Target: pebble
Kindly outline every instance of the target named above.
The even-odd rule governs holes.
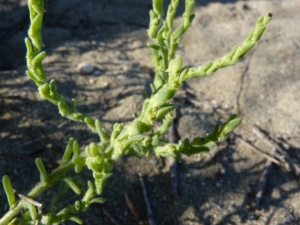
[[[94,66],[91,65],[87,63],[80,63],[77,68],[79,73],[83,75],[87,74],[91,74],[94,70]]]
[[[93,72],[93,75],[96,76],[100,75],[100,71],[98,70],[97,70]]]
[[[158,164],[158,160],[156,159],[151,159],[150,161],[153,165],[157,165]]]
[[[0,137],[3,138],[7,137],[11,134],[8,132],[1,132]]]

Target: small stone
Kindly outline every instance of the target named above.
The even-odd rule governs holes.
[[[217,101],[215,100],[211,100],[211,104],[214,106],[217,106]]]
[[[9,136],[11,134],[8,132],[1,132],[0,136],[1,138],[5,138]]]
[[[158,164],[158,160],[156,159],[151,159],[150,161],[153,165],[157,165]]]
[[[7,112],[8,113],[4,113],[0,118],[3,120],[10,120],[12,117],[11,113]]]
[[[48,143],[46,144],[46,148],[52,149],[51,148],[53,147],[52,143]]]
[[[122,75],[117,75],[117,79],[124,80],[126,79],[126,76]]]
[[[100,75],[100,71],[98,70],[97,70],[93,72],[93,75],[96,76]]]
[[[78,72],[83,75],[86,74],[91,74],[94,70],[94,66],[91,65],[87,63],[80,63],[77,68],[78,68]]]

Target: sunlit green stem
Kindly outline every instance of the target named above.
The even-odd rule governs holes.
[[[231,66],[235,65],[245,54],[253,48],[261,37],[266,28],[266,25],[270,22],[272,18],[272,14],[268,12],[268,14],[259,18],[256,24],[256,28],[250,32],[250,33],[242,45],[233,47],[232,51],[228,54],[218,59],[213,62],[209,62],[206,64],[202,66],[189,68],[188,73],[184,76],[183,80],[186,80],[192,78],[204,76],[213,74],[215,72],[220,68]]]
[[[69,162],[61,166],[60,166],[49,175],[49,178],[47,182],[40,182],[26,195],[29,197],[33,199],[43,193],[52,186],[61,180],[62,176],[68,171],[72,170],[74,168],[74,164],[71,160]],[[25,202],[24,200],[19,200],[16,204],[12,206],[8,212],[0,219],[0,225],[7,225],[13,218],[19,214],[24,206]]]
[[[55,80],[51,80],[48,84],[47,75],[44,70],[42,62],[46,55],[44,51],[41,52],[41,50],[44,45],[42,41],[42,36],[41,31],[42,27],[43,15],[45,11],[44,6],[43,0],[28,0],[28,5],[30,12],[30,19],[31,23],[29,28],[28,33],[29,38],[25,38],[25,42],[27,50],[27,54],[26,56],[28,69],[26,73],[35,83],[38,87],[41,98],[49,101],[54,104],[58,106],[59,113],[63,116],[73,121],[82,122],[86,123],[88,127],[94,131],[96,131],[96,120],[87,115],[81,113],[76,110],[76,101],[77,100],[73,99],[70,107],[67,103],[64,96],[58,92],[56,88],[56,84]],[[103,138],[109,136],[109,135],[102,126],[100,130],[102,132],[99,133],[99,125],[97,129],[99,135]]]

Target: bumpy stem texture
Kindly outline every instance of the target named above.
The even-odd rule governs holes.
[[[142,111],[132,122],[127,125],[116,123],[111,134],[107,133],[99,120],[91,118],[87,115],[77,112],[75,98],[69,107],[64,98],[56,89],[56,83],[53,79],[48,83],[46,74],[43,67],[42,61],[47,54],[41,50],[44,45],[42,41],[41,31],[44,9],[44,0],[28,0],[31,24],[28,33],[29,38],[25,39],[27,50],[27,75],[36,83],[41,97],[57,105],[61,115],[78,122],[85,122],[87,126],[98,133],[101,143],[90,143],[82,153],[77,142],[71,137],[66,148],[59,167],[50,174],[47,173],[41,159],[36,159],[36,164],[40,174],[40,181],[27,195],[27,199],[33,199],[40,195],[56,183],[61,182],[65,185],[62,189],[52,200],[53,206],[64,193],[64,187],[70,188],[78,195],[84,192],[77,184],[74,179],[65,176],[66,172],[74,168],[78,174],[85,166],[93,172],[94,182],[88,181],[88,188],[80,201],[76,201],[74,205],[69,205],[57,213],[53,212],[55,207],[51,207],[51,213],[40,215],[42,224],[60,223],[66,220],[72,220],[82,225],[82,221],[74,215],[85,210],[93,203],[103,203],[104,199],[95,196],[102,193],[106,180],[112,175],[113,161],[125,154],[132,155],[147,156],[153,151],[158,156],[172,156],[181,162],[181,154],[189,155],[206,152],[228,136],[228,134],[240,124],[242,119],[233,114],[223,125],[216,125],[212,132],[204,137],[198,137],[191,141],[187,139],[182,142],[162,145],[165,141],[160,137],[170,126],[173,118],[172,113],[175,106],[171,101],[183,82],[189,78],[210,75],[220,68],[233,65],[251,49],[252,49],[260,38],[272,16],[271,14],[259,18],[255,28],[242,45],[234,47],[231,53],[215,61],[199,67],[182,67],[183,61],[181,57],[173,58],[183,35],[190,26],[194,16],[192,12],[195,5],[195,0],[186,0],[185,9],[182,20],[178,27],[173,30],[173,20],[180,0],[171,0],[166,16],[163,22],[163,0],[153,0],[153,8],[150,12],[150,21],[148,33],[155,44],[148,44],[152,51],[152,57],[156,72],[153,84],[151,85],[152,95],[144,101]],[[0,220],[0,225],[5,225],[13,221],[17,224],[33,224],[37,222],[38,216],[34,205],[24,198],[22,200],[16,201],[13,189],[8,176],[3,176],[3,182],[8,200],[11,208]],[[154,124],[158,119],[162,119],[162,123],[155,131]],[[23,217],[17,218],[23,208],[27,210]],[[27,213],[31,220],[27,218]]]
[[[266,25],[270,22],[272,18],[272,14],[268,12],[268,14],[259,18],[256,24],[256,28],[250,32],[250,33],[247,38],[242,45],[233,47],[232,51],[228,54],[218,59],[213,62],[209,62],[206,64],[202,66],[189,68],[188,72],[184,78],[184,80],[191,78],[199,77],[213,74],[216,71],[220,68],[231,66],[235,65],[245,54],[253,48],[261,37],[266,28]]]

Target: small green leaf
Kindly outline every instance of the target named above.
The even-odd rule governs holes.
[[[89,117],[85,117],[84,121],[88,126],[91,130],[95,130],[95,120]]]
[[[70,138],[65,150],[64,155],[63,154],[61,165],[62,165],[68,162],[71,156],[73,149],[74,138]]]
[[[175,105],[173,104],[167,104],[158,109],[157,114],[157,116],[155,117],[159,118],[166,114],[166,113],[170,113],[175,107]]]
[[[28,209],[30,213],[30,215],[32,220],[36,220],[38,216],[36,209],[34,205],[28,202],[25,202],[26,208],[28,208]]]
[[[122,130],[124,126],[124,124],[122,123],[115,123],[113,127],[113,131],[111,135],[111,141],[113,144],[115,140],[118,136]]]
[[[238,47],[237,45],[235,46],[234,46],[230,53],[224,57],[224,60],[229,60],[227,61],[232,60],[232,58],[234,55]]]
[[[84,167],[78,164],[76,164],[75,167],[75,171],[76,173],[80,173],[82,170],[83,168]]]
[[[76,107],[76,99],[73,98],[71,104],[71,111],[72,113],[76,113],[77,112]]]
[[[28,31],[28,35],[31,39],[31,41],[35,48],[37,48],[39,51],[43,46],[44,48],[44,45],[42,41],[41,30],[42,23],[43,17],[42,15],[36,15],[31,21],[31,25]]]
[[[41,85],[45,84],[45,82],[41,80],[40,80],[39,76],[36,76],[32,71],[28,70],[27,69],[26,73],[35,83],[37,86],[41,86]]]
[[[84,152],[85,150],[85,152],[87,156],[91,156],[91,155],[90,151],[89,146],[86,146]]]
[[[229,61],[222,60],[219,64],[219,66],[217,67],[221,68],[235,65],[237,63],[235,61],[231,61],[227,60]]]
[[[154,135],[152,138],[152,143],[150,144],[154,147],[156,147],[160,145],[160,139],[158,135]]]
[[[109,140],[109,136],[106,132],[98,119],[96,119],[95,122],[95,128],[101,140],[101,141],[105,141],[105,142]]]
[[[88,169],[92,170],[94,172],[99,172],[100,170],[101,169],[98,169],[102,167],[96,163],[98,162],[91,162],[87,161],[87,165]],[[94,178],[96,178],[95,176]]]
[[[219,69],[219,66],[218,63],[219,65],[218,61],[215,61],[212,65],[206,72],[207,75],[211,75],[212,74]]]
[[[2,179],[3,186],[6,194],[9,205],[11,208],[15,203],[15,196],[13,188],[10,180],[8,176],[6,175],[4,175]]]
[[[186,78],[186,76],[189,70],[188,67],[184,67],[181,71],[179,75],[179,84],[181,85]]]
[[[266,26],[263,26],[255,30],[254,36],[255,36],[257,41],[260,39],[266,28]]]
[[[104,186],[105,183],[108,178],[112,176],[112,173],[107,173],[109,174],[105,174],[101,179],[96,179],[95,182],[96,192],[98,195],[102,193]]]
[[[82,205],[80,201],[76,201],[74,205],[76,209],[76,210],[80,211],[82,207]]]
[[[34,9],[39,15],[43,15],[44,11],[45,13],[46,11],[44,8],[44,1],[42,0],[29,0],[29,4],[31,4],[31,5]]]
[[[171,99],[175,95],[176,91],[175,89],[170,89],[166,87],[163,87],[150,99],[149,104],[151,104],[151,107],[155,108],[156,107],[160,107],[167,103],[167,101]]]
[[[148,43],[147,45],[148,47],[158,51],[159,49],[160,51],[160,46],[156,44]]]
[[[123,149],[124,149],[128,148],[131,144],[135,143],[139,142],[138,143],[144,140],[145,136],[139,135],[137,135],[132,137],[128,139],[127,139],[123,145]]]
[[[150,10],[149,14],[150,16],[150,22],[148,32],[149,37],[153,39],[156,39],[158,30],[158,28],[160,21],[157,17],[156,19],[156,15],[153,10]]]
[[[72,159],[72,162],[77,165],[84,166],[85,166],[86,162],[86,157],[79,157]]]
[[[228,121],[221,126],[219,135],[218,140],[219,141],[223,141],[231,131],[232,131],[241,123],[242,119],[238,117],[238,116],[234,114],[228,120]]]
[[[91,144],[90,142],[89,149],[90,156],[97,156],[98,155],[98,151],[97,144],[93,142]]]
[[[175,42],[178,41],[178,40],[182,35],[184,32],[184,27],[182,23],[181,26],[180,24],[174,32],[173,31],[172,37]]]
[[[31,69],[32,67],[31,65],[32,61],[38,53],[39,52],[35,52],[32,45],[30,40],[28,40],[30,39],[26,37],[25,39],[25,43],[27,51],[26,57],[27,61],[27,65],[28,69]]]
[[[181,162],[181,157],[180,153],[176,147],[176,145],[174,144],[165,144],[167,145],[157,147],[155,150],[155,154],[158,156],[167,157],[172,157],[177,158],[175,159],[179,162]]]
[[[49,85],[50,84],[46,83],[44,84],[38,88],[41,96],[43,99],[47,97],[45,96],[49,96],[49,92],[50,90]]]
[[[41,220],[42,224],[50,224],[52,218],[52,214],[51,213],[47,213],[49,214],[43,215]]]
[[[59,112],[62,116],[66,116],[69,115],[69,108],[66,102],[64,101],[59,101],[58,104]]]
[[[63,179],[66,184],[78,195],[81,194],[81,190],[80,189],[76,184],[71,178],[65,178]]]
[[[31,68],[35,74],[35,75],[39,76],[39,79],[43,81],[45,81],[47,80],[47,76],[43,68],[42,61],[45,57],[46,56],[46,52],[42,51],[44,52],[42,52],[35,56],[31,63]]]
[[[174,17],[175,17],[176,10],[175,11],[174,6],[172,8],[171,6],[170,4],[166,20],[167,22],[167,27],[171,30],[172,30]],[[177,8],[177,6],[175,7],[176,8]],[[179,2],[178,0],[177,2]]]
[[[106,202],[107,201],[103,198],[94,198],[88,203],[92,204],[94,203],[98,203],[102,204]]]
[[[153,10],[156,14],[163,15],[163,0],[153,0]]]
[[[169,62],[169,66],[167,70],[165,71],[169,73],[168,85],[170,88],[177,89],[180,87],[179,79],[179,75],[183,61],[181,57],[176,57],[178,58],[173,59]]]
[[[83,224],[83,222],[79,217],[73,216],[68,219],[70,220],[77,223],[78,224]]]
[[[37,167],[40,173],[40,180],[43,182],[47,182],[49,178],[49,175],[47,173],[43,163],[41,159],[39,158],[38,157],[35,161]]]
[[[77,157],[79,155],[80,151],[78,142],[75,140],[74,139],[73,146],[73,153],[74,157]]]
[[[58,101],[60,97],[61,96],[57,93],[56,88],[56,81],[52,79],[49,84],[50,88],[50,95],[54,97],[53,98],[57,99]]]

